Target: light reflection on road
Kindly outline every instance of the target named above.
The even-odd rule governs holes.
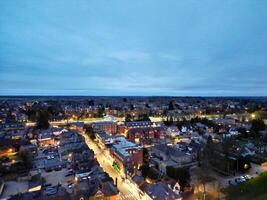
[[[139,195],[134,192],[132,192],[133,190],[132,186],[127,183],[128,182],[123,181],[121,176],[112,166],[112,162],[109,157],[110,156],[105,155],[104,150],[105,149],[101,149],[93,142],[91,141],[87,135],[83,135],[87,144],[89,148],[93,150],[96,158],[100,165],[106,173],[107,172],[113,179],[115,183],[116,177],[117,179],[117,186],[120,192],[120,198],[118,199],[127,200],[136,200],[140,199]]]

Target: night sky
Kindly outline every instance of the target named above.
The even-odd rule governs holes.
[[[184,96],[267,96],[267,1],[261,0],[212,0],[208,1],[190,0],[150,0],[118,1],[86,0],[82,1],[52,0],[0,0],[0,95],[7,95],[161,95]]]

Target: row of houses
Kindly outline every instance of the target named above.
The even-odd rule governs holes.
[[[101,122],[93,123],[92,126],[95,131],[96,132],[100,132],[102,131],[106,133],[111,136],[117,134],[125,136],[128,140],[137,144],[143,145],[147,145],[153,143],[159,142],[159,140],[164,139],[166,135],[166,127],[161,123],[153,123],[149,121],[138,121],[134,122],[126,122],[123,124],[117,125],[116,123],[112,122]]]

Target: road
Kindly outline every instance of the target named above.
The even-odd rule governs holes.
[[[109,117],[106,117],[102,118],[90,118],[78,120],[69,119],[69,120],[50,121],[49,123],[52,125],[66,125],[70,123],[82,122],[86,124],[90,124],[96,122],[115,121],[114,122],[118,121],[122,121],[125,119],[123,118],[118,118],[112,117],[114,118]],[[27,121],[26,126],[31,127],[31,126],[35,126],[36,123],[34,122],[28,122]]]
[[[109,156],[105,154],[104,150],[99,148],[87,135],[83,135],[87,144],[89,148],[93,150],[100,165],[103,169],[106,172],[112,177],[114,181],[115,181],[117,177],[117,186],[120,192],[120,196],[119,199],[124,200],[136,200],[140,199],[139,195],[133,187],[134,187],[132,184],[127,181],[123,181],[122,178],[122,177],[112,166],[112,162]]]

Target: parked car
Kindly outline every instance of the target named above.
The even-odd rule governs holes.
[[[42,186],[47,187],[49,187],[53,185],[51,183],[47,183]]]
[[[72,188],[74,184],[73,183],[69,183],[68,186],[69,190],[70,189]]]
[[[48,167],[46,167],[45,170],[47,172],[52,172],[52,168]]]
[[[236,178],[235,181],[237,183],[242,183],[246,181],[246,179],[245,178],[241,176],[241,177]]]
[[[243,176],[246,180],[250,180],[252,177],[249,175],[245,175]]]
[[[57,166],[53,169],[56,171],[61,171],[62,170],[62,166],[60,165]]]
[[[65,176],[65,177],[72,176],[74,174],[70,172],[68,172]]]
[[[53,187],[47,187],[44,191],[47,196],[53,195],[57,193],[57,189]]]

